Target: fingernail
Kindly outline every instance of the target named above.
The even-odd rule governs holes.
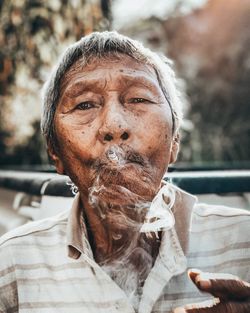
[[[209,280],[200,280],[196,283],[200,286],[201,289],[209,289],[211,286],[211,281]]]
[[[201,270],[194,268],[192,268],[188,270],[188,273],[192,273],[191,272],[196,274],[200,274],[201,272]]]
[[[190,278],[195,277],[201,273],[201,271],[197,269],[189,269],[187,273]]]
[[[176,308],[173,313],[186,313],[186,310],[183,308]]]

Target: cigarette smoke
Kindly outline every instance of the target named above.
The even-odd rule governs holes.
[[[152,181],[149,162],[144,157],[125,145],[122,146],[114,145],[107,149],[102,158],[96,161],[93,167],[95,170],[95,177],[93,185],[89,190],[89,203],[97,212],[102,221],[107,227],[108,231],[112,234],[112,241],[117,248],[99,262],[102,267],[117,284],[123,289],[134,308],[138,309],[139,302],[141,297],[143,284],[153,266],[156,257],[158,252],[159,242],[158,232],[173,227],[175,221],[171,209],[175,200],[175,193],[166,184],[160,191],[158,196],[154,199],[155,193]]]

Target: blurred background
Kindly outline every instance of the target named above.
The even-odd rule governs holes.
[[[180,85],[187,95],[185,107],[185,119],[182,130],[182,144],[178,162],[174,167],[182,169],[221,169],[232,168],[241,169],[250,168],[250,36],[250,0],[244,0],[136,0],[55,0],[51,1],[33,0],[0,0],[0,7],[0,168],[9,169],[53,170],[49,163],[44,142],[40,134],[40,120],[41,106],[40,93],[43,85],[58,57],[67,46],[94,30],[115,30],[143,42],[146,46],[169,56],[174,62]]]

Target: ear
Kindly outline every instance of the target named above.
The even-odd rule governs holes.
[[[175,162],[177,159],[178,153],[179,151],[180,137],[179,133],[177,132],[172,141],[171,153],[170,155],[169,164],[175,163]]]
[[[47,151],[49,156],[53,162],[56,168],[57,173],[62,175],[65,174],[64,167],[62,162],[58,154],[55,150],[56,149],[52,146],[53,145],[49,143],[48,146]]]

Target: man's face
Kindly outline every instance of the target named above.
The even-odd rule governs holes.
[[[83,67],[79,61],[68,71],[63,80],[60,99],[56,111],[54,120],[57,143],[57,150],[50,149],[50,153],[55,161],[58,173],[66,173],[78,187],[81,193],[87,196],[93,186],[97,184],[99,189],[101,188],[100,196],[111,202],[116,201],[126,203],[129,197],[135,196],[148,201],[152,200],[159,188],[161,180],[170,162],[174,161],[177,153],[177,143],[173,141],[172,126],[172,117],[170,108],[159,85],[155,72],[151,66],[139,63],[128,56],[122,55],[118,58],[112,57],[101,59],[94,59],[87,65]]]

